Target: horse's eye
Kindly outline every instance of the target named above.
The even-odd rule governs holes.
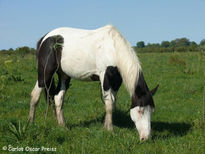
[[[144,111],[145,110],[140,110],[142,109],[138,110],[138,113],[142,115]]]

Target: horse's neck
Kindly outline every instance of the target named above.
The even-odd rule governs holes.
[[[123,80],[130,95],[134,94],[135,89],[137,81],[138,81],[139,73],[141,70],[140,62],[139,61],[137,56],[135,52],[132,48],[131,46],[119,32],[113,27],[112,28],[110,31],[110,34],[112,39],[114,43],[115,52],[116,64],[119,70]]]
[[[136,85],[138,81],[139,76],[141,71],[141,68],[140,63],[137,56],[133,50],[134,49],[129,49],[129,51],[119,52],[118,53],[117,60],[118,58],[117,67],[118,67],[124,83],[127,89],[130,94],[130,95],[134,94]]]

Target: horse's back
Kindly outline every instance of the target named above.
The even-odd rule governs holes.
[[[110,26],[106,26],[95,30],[88,30],[72,28],[62,27],[63,28],[58,28],[50,32],[44,37],[43,41],[50,37],[57,35],[59,35],[63,37],[64,41],[61,56],[61,66],[63,71],[68,75],[74,78],[81,79],[86,79],[95,74],[99,75],[99,71],[100,73],[106,66],[110,65],[114,65],[113,55],[111,47],[112,40],[110,40],[109,33],[108,33]]]

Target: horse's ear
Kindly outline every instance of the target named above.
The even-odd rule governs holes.
[[[150,91],[152,96],[155,94],[159,86],[159,83],[155,88]]]

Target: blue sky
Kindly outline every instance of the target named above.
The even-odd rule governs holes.
[[[190,39],[190,41],[195,41],[198,43],[203,39],[205,39],[205,0],[128,0],[83,0],[40,0],[0,0],[0,49],[16,48],[22,46],[35,47],[36,43],[44,34],[57,27],[73,27],[87,29],[94,29],[108,24],[112,24],[118,28],[118,29],[133,46],[139,41],[145,41],[145,43],[159,43],[164,40],[168,40],[169,41],[177,38],[186,37]]]

